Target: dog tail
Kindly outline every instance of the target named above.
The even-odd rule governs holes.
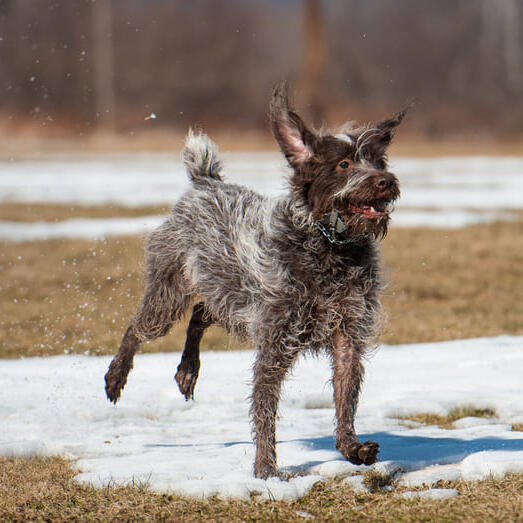
[[[217,157],[218,147],[207,135],[201,133],[195,134],[190,128],[185,141],[185,146],[182,153],[182,158],[187,169],[190,180],[194,185],[206,185],[211,179],[218,180],[222,180],[220,174],[222,169],[221,164]]]

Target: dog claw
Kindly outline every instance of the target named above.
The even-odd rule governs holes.
[[[346,445],[341,444],[337,445],[338,449],[344,456],[347,459],[352,463],[356,465],[372,465],[378,461],[377,455],[379,452],[379,444],[373,441],[359,442],[357,441]]]
[[[194,399],[194,390],[198,376],[199,372],[199,368],[193,365],[186,365],[182,362],[178,367],[177,372],[175,376],[175,380],[177,383],[180,391],[182,395],[184,395],[186,402],[190,399]],[[189,368],[183,368],[185,367],[191,367]]]
[[[370,465],[378,461],[377,455],[379,452],[379,447],[378,443],[370,441],[365,441],[367,442],[360,443],[357,452],[358,456],[365,465]]]

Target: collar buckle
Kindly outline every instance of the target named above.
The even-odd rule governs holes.
[[[345,245],[353,241],[350,237],[346,236],[347,227],[337,211],[333,211],[324,215],[321,220],[316,222],[316,226],[329,242],[336,245]]]

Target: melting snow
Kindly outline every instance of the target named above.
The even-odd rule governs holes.
[[[445,500],[454,497],[458,495],[458,491],[455,489],[441,488],[443,489],[431,489],[423,491],[407,491],[399,495],[407,499],[416,499],[414,498],[428,499]]]
[[[71,219],[58,222],[22,222],[0,221],[0,240],[21,242],[35,240],[44,240],[62,238],[100,239],[112,236],[117,236],[143,234],[152,231],[164,221],[165,217],[161,216],[141,216],[143,217],[127,218],[85,219]]]
[[[77,459],[78,480],[99,485],[137,481],[148,482],[152,489],[196,496],[248,497],[252,494],[278,499],[294,499],[305,494],[314,483],[328,477],[364,472],[367,467],[348,464],[335,449],[329,363],[325,358],[301,360],[285,385],[278,426],[278,460],[282,470],[307,474],[287,481],[255,479],[252,475],[253,448],[248,417],[252,351],[203,352],[201,373],[193,402],[184,402],[172,379],[180,354],[139,354],[127,386],[116,408],[105,399],[102,382],[110,357],[64,356],[1,361],[0,371],[0,454],[12,456],[62,455]],[[379,470],[405,472],[398,480],[408,486],[436,483],[440,479],[474,479],[523,471],[523,432],[511,431],[511,424],[523,422],[523,337],[504,336],[439,343],[385,346],[370,358],[356,425],[361,438],[377,440],[381,445]],[[468,405],[495,410],[499,418],[464,423],[452,431],[433,426],[409,428],[400,424],[393,416],[419,412],[445,413],[454,407]]]
[[[177,155],[143,153],[132,155],[95,155],[73,160],[63,157],[45,157],[37,161],[0,162],[0,201],[63,203],[91,205],[109,203],[131,206],[158,204],[172,204],[188,186],[187,176]],[[523,210],[523,158],[455,157],[451,158],[397,158],[391,169],[399,175],[402,185],[402,197],[393,216],[392,226],[461,227],[476,223],[485,223],[512,217],[507,211]],[[115,220],[89,220],[90,225],[83,220],[72,220],[62,223],[15,224],[8,222],[1,223],[0,239],[13,240],[65,237],[95,237],[146,232],[155,226],[155,217],[149,217],[147,222],[140,218],[125,219],[125,223]],[[232,182],[240,183],[265,194],[276,195],[283,192],[285,167],[281,155],[274,153],[230,153],[224,155],[226,178]]]
[[[0,240],[19,242],[63,238],[101,239],[114,236],[145,234],[155,229],[165,220],[165,216],[142,216],[130,218],[80,219],[71,219],[58,222],[20,222],[0,221]],[[458,228],[479,223],[488,223],[511,216],[506,213],[487,212],[483,213],[463,210],[459,211],[444,211],[400,210],[393,215],[392,227],[414,227],[419,226],[441,228]]]

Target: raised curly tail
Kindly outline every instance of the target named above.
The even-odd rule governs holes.
[[[190,180],[195,186],[208,184],[211,179],[218,180],[222,180],[220,175],[221,171],[221,164],[217,157],[218,147],[207,135],[200,133],[196,134],[190,128],[185,141],[185,146],[182,153],[182,158],[187,169]]]

